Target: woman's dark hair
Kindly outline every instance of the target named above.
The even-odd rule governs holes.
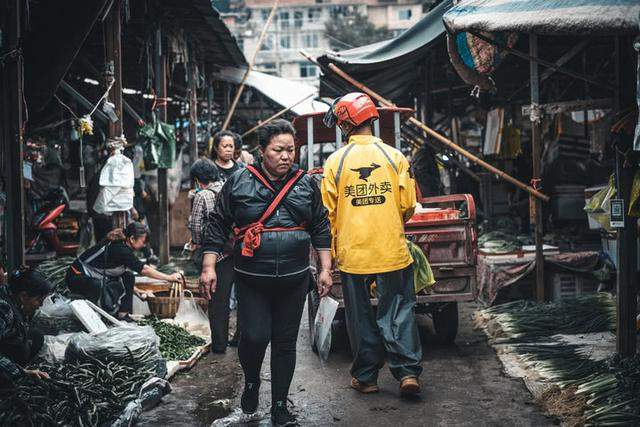
[[[136,239],[148,234],[148,230],[147,226],[140,222],[132,222],[126,226],[124,234],[126,238],[132,237]]]
[[[120,228],[113,229],[107,234],[106,239],[107,242],[120,242],[125,241],[128,237],[139,238],[144,235],[148,234],[148,230],[147,226],[139,222],[132,222],[126,226],[124,230]]]
[[[292,124],[288,121],[283,119],[277,119],[263,126],[259,131],[259,144],[263,149],[267,147],[271,141],[273,137],[284,134],[290,134],[295,138],[296,133],[294,128]]]
[[[37,296],[45,296],[50,294],[54,288],[53,284],[41,273],[28,267],[23,267],[12,272],[9,276],[8,282],[10,291],[15,295],[19,294],[21,292],[26,292],[28,296],[32,297]]]
[[[211,160],[207,159],[197,159],[191,167],[190,172],[191,179],[198,179],[201,183],[206,184],[219,180],[219,173],[217,168]]]
[[[234,132],[230,131],[220,131],[214,135],[213,142],[214,151],[213,156],[216,157],[215,151],[219,147],[222,137],[232,137],[234,144],[234,150],[238,148],[238,147],[242,148],[242,139],[240,135]]]

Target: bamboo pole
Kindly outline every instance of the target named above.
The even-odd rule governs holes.
[[[252,57],[244,74],[231,106],[228,112],[222,127],[222,130],[227,130],[242,93],[246,84],[246,80],[254,65],[258,54],[261,48],[267,33],[267,31],[272,21],[278,6],[279,0],[275,0],[274,4],[257,43],[256,48]]]
[[[303,99],[292,105],[286,108],[282,109],[282,110],[263,121],[259,121],[258,124],[241,135],[243,138],[257,130],[263,126],[280,117],[298,105],[309,99],[317,94],[317,92],[313,92],[307,96]]]
[[[426,125],[414,117],[410,117],[409,121],[440,142],[470,160],[474,163],[492,173],[543,201],[548,202],[550,197],[509,175],[505,172],[500,170],[476,156],[430,128]],[[328,68],[337,75],[352,85],[380,102],[383,106],[390,107],[398,107],[393,103],[359,82],[332,63],[329,63]],[[315,60],[302,51],[302,55],[312,62],[317,63]]]

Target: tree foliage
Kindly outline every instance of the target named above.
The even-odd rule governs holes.
[[[386,40],[392,37],[391,32],[385,27],[377,27],[369,21],[367,17],[358,13],[355,13],[347,15],[339,16],[325,24],[325,35],[329,40],[331,49],[336,50],[343,50],[362,46],[381,41]]]

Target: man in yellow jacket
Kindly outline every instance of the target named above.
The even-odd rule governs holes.
[[[384,364],[385,349],[392,374],[400,383],[401,395],[420,393],[418,378],[422,370],[420,365],[422,354],[415,318],[416,297],[414,291],[412,260],[404,234],[404,223],[413,214],[416,203],[415,183],[411,175],[408,161],[401,152],[385,144],[380,139],[373,136],[372,123],[379,118],[377,109],[369,97],[362,93],[350,93],[335,101],[325,118],[325,125],[332,127],[337,124],[349,139],[348,144],[331,155],[324,166],[324,174],[321,188],[323,201],[328,210],[332,234],[332,252],[341,273],[347,323],[354,355],[351,386],[362,393],[379,392],[377,384],[378,371]],[[370,302],[369,285],[375,281],[378,307],[375,317]]]

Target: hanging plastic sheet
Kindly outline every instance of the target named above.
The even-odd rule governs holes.
[[[144,165],[146,170],[153,170],[159,168],[170,168],[174,167],[176,158],[176,139],[174,126],[168,124],[160,121],[154,118],[153,122],[146,124],[138,129],[137,137],[143,141],[144,156],[143,154]]]
[[[606,231],[612,231],[610,223],[610,201],[616,193],[616,190],[614,180],[614,176],[612,175],[609,180],[609,185],[594,195],[586,205],[584,209],[587,214],[601,225]]]
[[[638,121],[636,125],[634,137],[634,151],[640,151],[640,38],[637,38],[634,43],[634,49],[638,52],[637,71],[637,82],[636,99],[638,107]]]

